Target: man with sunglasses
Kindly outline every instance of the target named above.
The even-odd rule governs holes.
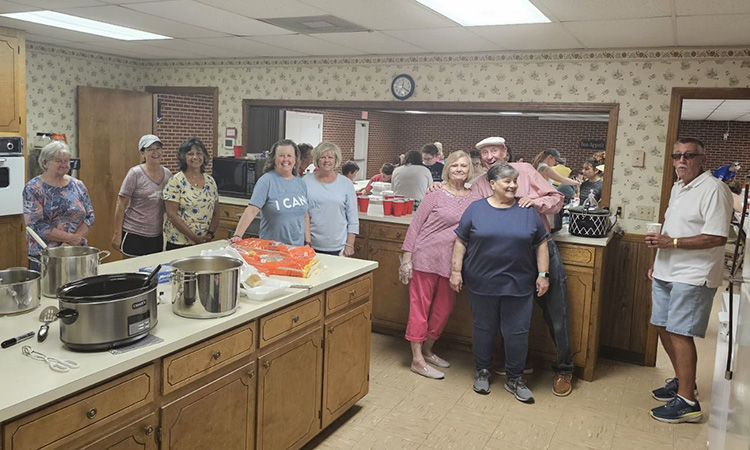
[[[648,274],[652,281],[652,308],[651,323],[657,327],[659,337],[676,373],[665,385],[652,391],[654,399],[667,403],[651,410],[651,416],[660,421],[669,423],[698,422],[702,419],[702,412],[697,398],[695,380],[697,364],[697,356],[694,337],[704,338],[715,292],[722,283],[724,247],[728,235],[732,210],[732,196],[727,186],[703,168],[706,158],[703,142],[693,138],[682,138],[674,144],[672,158],[678,180],[672,189],[661,233],[646,233],[646,243],[657,250],[655,261]]]

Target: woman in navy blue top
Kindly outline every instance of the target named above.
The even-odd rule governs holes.
[[[506,163],[498,163],[486,173],[493,192],[492,196],[472,203],[465,211],[455,232],[457,236],[454,247],[450,280],[451,287],[458,292],[465,283],[469,291],[473,318],[473,347],[476,369],[474,389],[478,393],[489,394],[489,381],[494,339],[499,329],[502,333],[505,347],[507,380],[504,388],[522,402],[533,402],[533,396],[521,377],[524,368],[528,347],[528,338],[534,294],[543,295],[549,287],[549,256],[546,242],[549,235],[538,213],[532,208],[522,208],[516,199],[518,171]]]

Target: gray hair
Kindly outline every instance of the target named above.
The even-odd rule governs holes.
[[[519,175],[519,172],[509,164],[504,162],[500,162],[495,164],[490,168],[486,174],[488,181],[497,181],[506,178],[510,178],[517,179]]]
[[[46,171],[48,163],[53,160],[61,153],[66,153],[70,158],[71,154],[69,146],[65,142],[61,141],[53,141],[43,147],[38,158],[38,162],[43,171]]]
[[[312,156],[313,162],[316,168],[319,168],[318,162],[325,152],[333,152],[335,160],[334,168],[337,169],[340,165],[343,159],[341,151],[339,147],[335,144],[328,142],[323,141],[312,150]]]

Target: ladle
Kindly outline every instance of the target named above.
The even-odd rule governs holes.
[[[161,264],[158,264],[151,272],[146,279],[144,285],[144,287],[150,286],[150,285],[152,281],[158,274],[161,268]]]

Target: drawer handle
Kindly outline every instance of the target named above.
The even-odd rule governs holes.
[[[89,419],[93,419],[96,417],[97,413],[97,409],[95,408],[91,408],[88,412],[87,410],[86,417]]]
[[[265,367],[263,368],[269,369],[271,367],[271,363],[270,361],[266,361],[267,362],[264,362],[263,366]]]
[[[396,238],[398,238],[396,239],[401,238],[402,234],[402,232],[400,231],[396,233]]]
[[[154,431],[153,426],[152,426],[148,425],[150,426],[145,427],[145,434],[150,436],[153,432]]]
[[[294,323],[298,323],[299,321],[299,316],[295,315],[296,316],[292,316],[292,322]]]
[[[247,375],[250,379],[254,378],[254,370],[252,370],[247,372]]]
[[[354,298],[356,295],[356,289],[353,289],[350,293],[350,299]]]
[[[217,351],[211,355],[214,360],[218,360],[221,356],[221,352],[220,351]]]
[[[335,329],[334,327],[329,327],[329,334],[333,334]]]

